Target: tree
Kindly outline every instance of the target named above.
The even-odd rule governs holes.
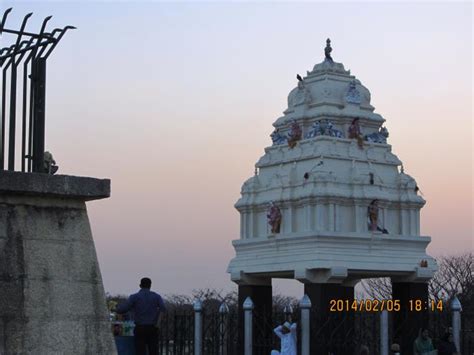
[[[386,299],[392,299],[392,287],[390,278],[374,278],[372,279],[364,279],[361,283],[363,288],[365,292],[370,298],[379,300]]]
[[[293,297],[281,295],[282,294],[277,294],[272,297],[272,302],[274,311],[279,312],[283,312],[287,306],[291,306],[294,311],[298,307],[298,303],[299,303],[297,299]]]
[[[456,296],[457,296],[466,312],[474,312],[474,253],[470,252],[465,254],[443,256],[438,258],[438,270],[429,283],[429,293],[430,297],[436,300],[442,300],[448,303]],[[378,279],[367,279],[362,282],[362,286],[368,296],[378,299],[387,299],[391,298],[392,289],[390,278],[380,278]]]
[[[166,306],[168,310],[181,311],[185,311],[192,310],[194,301],[198,298],[202,303],[202,305],[205,310],[211,312],[217,312],[221,304],[224,302],[230,307],[237,303],[236,291],[224,293],[224,291],[210,288],[206,288],[204,289],[196,289],[192,291],[191,295],[187,295],[171,294],[164,297]]]
[[[210,288],[204,288],[202,289],[196,289],[192,291],[191,295],[174,294],[170,294],[163,297],[167,310],[172,312],[175,311],[184,312],[193,310],[193,304],[196,299],[200,300],[206,312],[218,312],[220,305],[224,302],[226,303],[230,310],[237,310],[238,294],[236,289],[228,292]],[[296,309],[298,305],[298,300],[295,298],[278,294],[273,296],[273,309],[277,312],[283,312],[284,308],[289,305],[294,309]],[[111,295],[107,293],[106,296],[108,304],[118,304],[126,300],[129,297],[122,295]]]
[[[439,269],[429,284],[429,291],[431,297],[438,300],[442,299],[450,302],[456,295],[463,306],[464,311],[474,311],[474,253],[470,252],[459,255],[444,256],[438,259]]]

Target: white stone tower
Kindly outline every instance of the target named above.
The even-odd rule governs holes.
[[[353,298],[353,287],[360,279],[375,277],[392,277],[394,298],[403,298],[404,305],[410,298],[427,298],[427,283],[437,268],[435,260],[425,253],[431,237],[420,235],[420,210],[425,203],[413,178],[404,173],[402,164],[387,142],[388,130],[384,127],[385,119],[374,111],[368,89],[340,63],[333,62],[329,39],[325,50],[326,58],[303,77],[298,76],[298,85],[288,95],[288,107],[274,123],[273,144],[265,148],[265,153],[256,164],[256,174],[243,184],[241,197],[235,205],[241,216],[240,239],[232,241],[236,254],[227,268],[232,280],[238,284],[242,300],[249,295],[256,299],[256,307],[271,303],[271,278],[292,278],[302,281],[313,304],[324,310],[331,298]],[[269,206],[273,201],[276,217],[269,221]],[[280,224],[273,229],[269,222]],[[375,199],[376,205],[369,208]]]

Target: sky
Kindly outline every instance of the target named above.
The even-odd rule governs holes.
[[[385,118],[393,151],[404,163],[405,171],[416,179],[427,202],[421,213],[421,234],[433,237],[427,252],[434,256],[459,253],[474,249],[472,215],[472,54],[472,4],[468,2],[256,2],[34,1],[0,0],[0,11],[14,7],[6,25],[17,28],[25,13],[34,12],[27,29],[37,30],[44,17],[51,15],[50,28],[74,25],[77,29],[67,33],[48,61],[46,148],[52,152],[63,174],[110,178],[112,182],[112,198],[87,203],[105,290],[113,294],[127,294],[136,290],[140,276],[151,276],[156,290],[163,294],[190,294],[193,289],[209,287],[226,291],[234,288],[225,269],[234,254],[231,241],[239,237],[239,215],[233,206],[239,197],[241,184],[253,174],[255,163],[271,143],[272,124],[286,108],[287,94],[296,86],[295,73],[305,73],[322,60],[326,37],[331,37],[334,60],[342,63],[370,90],[375,111]],[[292,281],[274,281],[274,292],[302,296],[302,284]]]

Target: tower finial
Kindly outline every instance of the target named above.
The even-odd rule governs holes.
[[[324,52],[325,50],[325,56],[326,60],[328,60],[332,62],[333,60],[331,56],[332,49],[331,46],[331,40],[328,38],[326,41],[326,46]]]

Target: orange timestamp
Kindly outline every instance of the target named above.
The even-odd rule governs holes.
[[[410,312],[433,311],[443,312],[443,301],[441,300],[436,301],[432,300],[427,301],[419,299],[408,300],[407,304],[402,304],[401,300],[385,299],[380,300],[376,299],[358,300],[353,300],[331,299],[329,303],[329,312],[379,312],[383,311],[394,312],[398,312],[402,310],[402,307]]]

